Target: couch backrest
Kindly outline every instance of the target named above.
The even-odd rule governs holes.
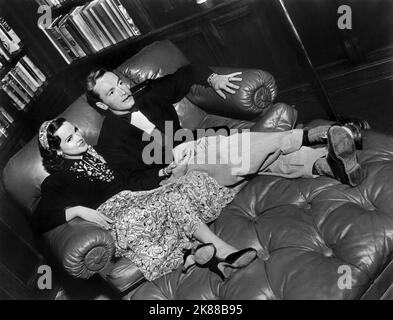
[[[24,207],[32,214],[40,198],[40,186],[42,182],[48,174],[45,170],[42,164],[42,159],[39,152],[37,136],[36,136],[10,159],[4,169],[3,174],[3,180],[6,190]],[[155,42],[144,48],[138,53],[119,66],[116,71],[128,78],[131,83],[139,83],[147,79],[154,79],[174,72],[181,66],[188,64],[188,60],[177,47],[168,40]],[[89,144],[95,145],[102,125],[103,117],[88,104],[84,95],[82,95],[67,108],[61,115],[69,121],[77,125],[83,133]],[[205,117],[205,112],[195,106],[185,99],[180,102],[175,107],[179,115],[181,126],[193,129],[199,121]]]

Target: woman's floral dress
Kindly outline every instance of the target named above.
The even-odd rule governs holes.
[[[136,192],[128,191],[122,191],[106,201],[97,210],[111,218],[115,221],[111,228],[112,235],[115,240],[116,250],[115,255],[129,258],[141,271],[147,280],[152,281],[178,268],[183,262],[183,249],[190,249],[195,243],[191,236],[201,223],[208,223],[216,219],[222,210],[235,196],[237,190],[221,186],[212,178],[205,173],[193,171],[175,181],[153,190]]]

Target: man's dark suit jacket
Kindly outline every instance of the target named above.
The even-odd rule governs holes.
[[[165,164],[145,164],[142,158],[143,149],[151,142],[142,140],[143,131],[140,129],[130,124],[130,114],[123,116],[114,115],[111,111],[106,115],[98,140],[98,147],[102,155],[111,167],[123,176],[127,181],[130,190],[148,190],[158,187],[160,182],[166,177],[159,177],[158,173],[160,169],[166,166]],[[181,100],[189,91],[193,84],[208,85],[207,80],[209,76],[213,71],[208,68],[198,66],[188,65],[181,68],[175,73],[153,81],[142,94],[134,97],[135,103],[133,110],[139,110],[162,132],[164,132],[165,126],[165,121],[173,121],[174,132],[181,128],[177,114],[173,104]]]

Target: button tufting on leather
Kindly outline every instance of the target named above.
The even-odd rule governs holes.
[[[322,253],[325,257],[329,257],[333,256],[333,250],[330,248],[324,248],[322,252]]]
[[[259,258],[264,261],[267,261],[270,257],[269,252],[265,250],[266,251],[258,251],[258,258]]]

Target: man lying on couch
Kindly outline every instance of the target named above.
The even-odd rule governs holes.
[[[177,163],[167,166],[163,160],[159,163],[147,164],[142,155],[149,142],[142,140],[143,132],[150,134],[156,129],[165,134],[165,121],[171,121],[174,133],[181,128],[178,117],[173,105],[185,96],[194,83],[205,85],[209,84],[221,97],[225,98],[223,90],[232,94],[240,87],[230,82],[243,80],[238,77],[241,73],[237,72],[227,75],[217,75],[207,68],[188,65],[180,68],[177,72],[147,83],[141,92],[133,94],[128,84],[124,83],[119,76],[104,69],[99,69],[91,72],[87,79],[87,97],[90,104],[96,108],[108,111],[104,120],[98,141],[103,156],[113,168],[126,178],[129,188],[134,191],[152,189],[158,187],[161,181],[172,175],[181,175],[184,167],[180,168]],[[293,130],[293,139],[283,139],[276,145],[275,133],[266,133],[266,138],[263,142],[266,146],[266,150],[272,149],[272,157],[266,156],[266,165],[263,171],[269,174],[278,174],[286,177],[293,178],[304,176],[325,175],[335,178],[342,182],[355,186],[364,178],[364,173],[357,162],[355,144],[350,128],[345,128],[349,133],[342,133],[342,137],[338,138],[332,133],[328,145],[328,153],[325,148],[314,149],[303,147],[315,144],[326,143],[330,126],[326,125],[306,130]],[[209,175],[218,174],[205,166],[197,169],[211,171]],[[232,144],[229,138],[226,142],[226,150],[230,149]],[[260,149],[260,142],[256,142],[255,148]],[[256,158],[251,154],[250,159]]]
[[[189,91],[193,84],[210,85],[219,96],[225,99],[225,92],[233,95],[239,86],[233,83],[241,81],[241,71],[225,75],[219,75],[206,67],[189,64],[179,69],[174,73],[153,81],[146,82],[136,88],[144,88],[140,92],[136,92],[116,74],[101,68],[92,71],[87,78],[86,85],[87,89],[86,94],[89,104],[101,112],[106,110],[105,117],[99,137],[98,142],[105,152],[104,157],[112,167],[126,177],[133,190],[145,190],[158,187],[161,181],[169,176],[173,167],[161,161],[161,164],[146,164],[141,158],[143,150],[148,143],[142,140],[143,133],[154,134],[156,130],[165,134],[165,122],[171,122],[173,133],[181,128],[177,114],[173,104],[181,100]],[[179,141],[171,141],[169,145],[176,145]]]

